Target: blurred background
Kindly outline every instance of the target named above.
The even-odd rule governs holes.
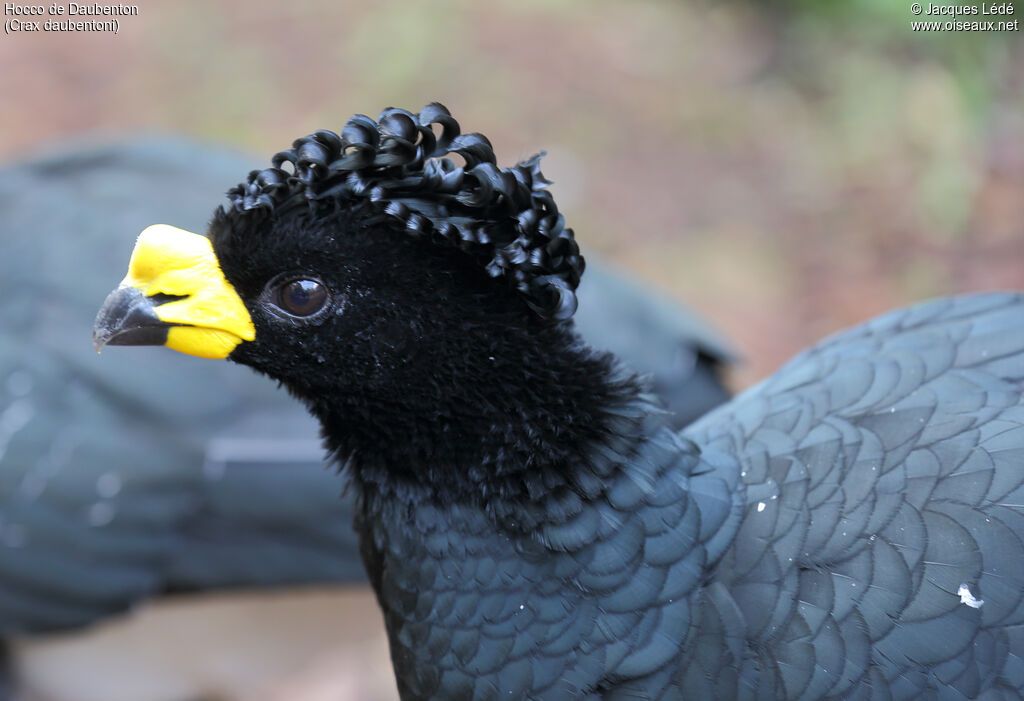
[[[386,105],[416,110],[434,99],[447,105],[466,131],[486,132],[504,165],[546,149],[545,173],[583,249],[613,261],[706,317],[732,342],[744,360],[729,378],[734,390],[747,386],[820,337],[894,307],[943,294],[1024,286],[1024,41],[1020,32],[912,32],[911,2],[884,0],[732,2],[533,0],[254,3],[242,0],[138,3],[138,16],[121,16],[119,33],[22,33],[0,37],[0,161],[25,159],[61,143],[115,140],[139,132],[180,133],[253,155],[252,167],[260,167],[295,138],[319,128],[338,129],[356,111],[374,116]],[[305,679],[328,689],[339,662],[312,660]],[[305,698],[295,686],[284,698]],[[222,199],[210,192],[211,210]]]
[[[911,32],[910,2],[886,0],[731,2],[572,0],[321,2],[256,3],[226,0],[219,2],[140,3],[138,17],[120,17],[120,33],[24,33],[0,39],[1,158],[25,156],[56,139],[157,130],[185,133],[261,155],[260,165],[295,138],[319,128],[340,129],[349,115],[394,105],[416,110],[433,99],[444,102],[466,129],[486,132],[504,163],[547,149],[546,174],[584,249],[609,257],[710,317],[736,344],[747,360],[734,381],[745,386],[821,335],[908,301],[960,291],[1021,286],[1024,244],[1024,40],[1019,32]]]

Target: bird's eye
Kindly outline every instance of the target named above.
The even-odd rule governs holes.
[[[287,281],[277,287],[273,300],[274,304],[287,313],[297,317],[308,317],[323,309],[328,300],[328,294],[324,285],[317,280],[300,278]]]

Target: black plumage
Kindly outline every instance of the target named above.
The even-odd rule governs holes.
[[[54,146],[50,153],[0,169],[0,222],[8,255],[0,263],[5,281],[0,342],[0,638],[12,639],[55,630],[76,630],[120,613],[144,599],[170,592],[246,587],[272,587],[329,582],[366,584],[352,523],[353,495],[326,469],[314,421],[291,398],[246,370],[226,364],[195,365],[158,351],[127,354],[117,363],[97,363],[88,345],[67,342],[88,332],[92,309],[121,265],[124,234],[154,220],[173,219],[189,226],[201,226],[208,218],[210,193],[226,189],[252,162],[247,156],[178,138],[138,138],[110,145]],[[583,286],[588,310],[582,331],[591,342],[617,349],[675,393],[672,404],[681,426],[726,396],[716,376],[728,352],[698,321],[608,269]],[[696,391],[678,391],[691,381]]]
[[[345,465],[359,497],[357,521],[363,557],[386,620],[399,690],[405,698],[1019,698],[1024,692],[1024,545],[1024,473],[1019,469],[1024,451],[1024,297],[996,293],[932,302],[884,316],[809,349],[767,380],[678,433],[638,379],[580,341],[566,318],[583,263],[533,161],[499,171],[484,137],[460,138],[448,113],[435,104],[417,115],[388,109],[370,135],[370,120],[357,116],[341,137],[321,132],[306,138],[230,193],[231,205],[215,214],[208,233],[224,282],[198,275],[187,286],[159,276],[164,270],[193,276],[192,263],[164,263],[150,276],[156,246],[200,247],[193,235],[158,231],[141,236],[125,284],[109,297],[96,323],[96,343],[131,343],[160,334],[171,347],[244,363],[283,382],[320,420],[327,447]],[[227,323],[183,310],[209,284],[235,309]],[[438,159],[464,143],[464,167]]]

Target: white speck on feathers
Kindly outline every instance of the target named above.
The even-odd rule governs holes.
[[[956,594],[960,597],[960,601],[968,607],[976,609],[981,608],[984,603],[983,599],[975,598],[967,583],[962,583],[959,587]]]

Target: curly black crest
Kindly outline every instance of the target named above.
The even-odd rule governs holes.
[[[416,114],[395,107],[384,110],[376,122],[364,115],[353,115],[339,135],[325,129],[294,141],[292,148],[274,155],[272,168],[251,172],[246,181],[227,192],[236,212],[271,212],[302,196],[316,212],[360,199],[377,204],[383,212],[401,222],[410,235],[428,238],[437,245],[458,248],[474,256],[492,277],[504,276],[511,280],[533,310],[543,318],[568,319],[577,307],[575,292],[585,265],[571,230],[566,227],[538,165],[543,152],[511,168],[498,168],[490,141],[480,133],[461,134],[459,125],[444,106],[434,102]],[[458,155],[466,164],[459,167],[448,155]]]

